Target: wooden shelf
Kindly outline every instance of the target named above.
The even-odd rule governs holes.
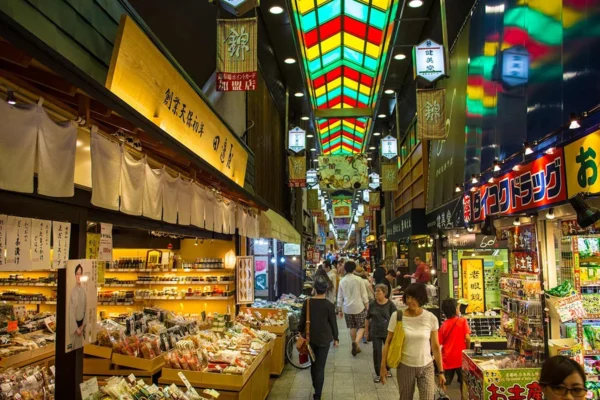
[[[0,300],[0,303],[6,303],[22,305],[43,305],[41,304],[50,305],[55,305],[58,303],[54,300],[44,301],[22,301],[4,300]]]
[[[214,301],[234,299],[234,295],[230,296],[191,296],[172,298],[161,297],[157,296],[145,297],[136,297],[135,301],[150,301],[154,300],[165,301],[183,301],[187,300],[208,301]]]
[[[137,281],[136,285],[141,286],[148,286],[155,285],[160,286],[183,285],[234,285],[236,281],[230,281],[222,282],[224,281],[216,282],[159,282],[141,282]]]
[[[57,285],[55,284],[50,284],[38,283],[34,284],[16,283],[0,283],[0,286],[7,287],[57,287]]]
[[[201,273],[210,272],[222,272],[231,271],[233,276],[234,269],[221,268],[219,269],[172,269],[168,270],[156,269],[109,269],[105,270],[105,273],[188,273],[203,272]]]

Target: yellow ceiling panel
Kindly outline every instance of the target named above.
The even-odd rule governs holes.
[[[311,61],[317,58],[321,55],[319,50],[319,46],[317,45],[307,49],[306,52],[306,58],[310,61]]]
[[[342,82],[342,81],[341,77],[340,77],[327,84],[327,91],[331,91],[340,86]]]
[[[367,96],[370,96],[371,92],[371,88],[368,86],[361,84],[359,88],[360,93],[361,93]]]
[[[325,40],[320,43],[322,53],[325,54],[341,45],[341,34],[339,33]]]
[[[366,54],[375,59],[379,58],[381,53],[381,47],[378,46],[371,43],[367,42],[366,49]]]
[[[344,33],[344,44],[345,46],[350,48],[363,54],[365,45],[365,41],[353,35],[346,33]]]

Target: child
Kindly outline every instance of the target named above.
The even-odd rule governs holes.
[[[459,384],[462,384],[462,373],[461,369],[462,363],[462,351],[470,348],[470,329],[467,320],[459,316],[458,305],[456,300],[452,298],[448,298],[442,302],[442,310],[447,318],[440,328],[438,334],[439,342],[442,347],[442,353],[443,367],[445,374],[447,386],[451,384],[454,376],[456,373]]]

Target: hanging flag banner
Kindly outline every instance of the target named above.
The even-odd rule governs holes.
[[[388,159],[392,159],[398,155],[397,140],[394,136],[389,135],[382,139],[381,144],[381,152],[382,156]]]
[[[373,219],[373,217],[371,209],[369,205],[365,205],[364,208],[364,217],[366,221],[369,221]]]
[[[101,230],[99,246],[98,259],[105,261],[113,261],[112,253],[113,247],[112,228],[112,224],[101,223]]]
[[[9,216],[8,215],[6,225],[6,262],[4,266],[8,271],[20,271],[32,269],[32,264],[30,255],[31,235],[31,219]]]
[[[53,239],[52,244],[53,250],[52,267],[53,269],[66,268],[67,262],[69,257],[71,224],[67,223],[52,221],[52,228]]]
[[[98,259],[100,240],[101,235],[97,233],[86,233],[86,259]]]
[[[484,220],[487,215],[509,215],[561,202],[567,200],[567,192],[563,162],[563,150],[558,148],[551,154],[545,154],[534,161],[524,165],[520,165],[517,171],[512,170],[505,174],[495,179],[494,183],[486,183],[477,188],[472,194],[472,222],[476,223]]]
[[[432,82],[444,76],[445,74],[444,46],[430,39],[427,39],[422,42],[413,48],[414,78],[421,77],[427,81]]]
[[[333,218],[345,218],[350,217],[352,206],[352,200],[336,200],[334,199],[332,203],[333,213]]]
[[[447,137],[445,107],[445,89],[417,89],[417,139],[422,140],[445,140]]]
[[[7,215],[0,215],[0,266],[4,266],[5,264],[5,252],[6,246],[5,248],[6,238],[6,233]]]
[[[320,210],[321,208],[319,198],[318,190],[316,189],[308,189],[307,192],[307,204],[308,210],[312,211],[315,210]]]
[[[369,195],[369,207],[373,210],[380,210],[381,208],[380,197],[380,193],[378,192],[370,192]]]
[[[288,156],[289,170],[289,187],[306,187],[306,156]]]
[[[32,270],[47,270],[51,268],[50,249],[51,227],[52,223],[51,221],[32,219],[31,240],[31,248]]]
[[[364,228],[366,227],[365,218],[362,216],[360,216],[356,225],[357,228],[359,229]]]
[[[360,154],[337,156],[319,156],[320,173],[319,180],[320,189],[365,189],[368,185],[368,163],[366,154],[362,153]]]
[[[305,134],[307,133],[299,127],[296,127],[289,131],[289,135],[288,148],[293,151],[297,153],[305,149],[306,139]]]
[[[397,164],[382,164],[381,185],[383,191],[397,191]]]
[[[256,89],[257,79],[257,18],[248,18],[244,19],[217,19],[217,91],[247,91]]]

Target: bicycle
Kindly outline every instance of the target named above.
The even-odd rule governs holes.
[[[293,366],[298,369],[305,369],[309,368],[312,364],[309,357],[307,363],[300,363],[299,353],[296,347],[296,340],[300,334],[298,328],[298,316],[290,313],[288,316],[289,328],[289,332],[288,336],[286,340],[285,351],[287,361]]]

